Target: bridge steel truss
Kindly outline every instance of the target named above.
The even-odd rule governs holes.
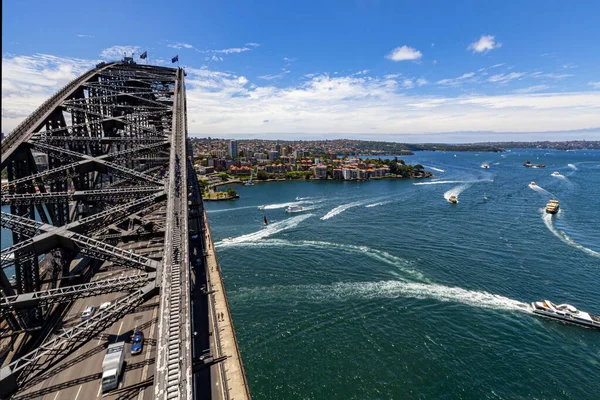
[[[192,399],[194,391],[192,371],[190,297],[190,264],[188,258],[188,200],[201,204],[201,199],[188,199],[188,164],[186,102],[183,70],[115,62],[98,66],[69,83],[18,126],[2,143],[1,169],[7,172],[8,184],[2,184],[2,228],[12,231],[12,245],[2,250],[0,276],[0,323],[21,339],[12,359],[0,371],[0,397],[15,393],[66,357],[75,349],[156,294],[160,296],[154,397],[162,399]],[[108,308],[66,332],[35,336],[42,325],[50,334],[52,321],[56,321],[57,305],[70,303],[77,299],[111,292],[123,292],[122,296]],[[149,258],[125,247],[142,235],[149,235],[164,241],[162,254]],[[132,275],[102,280],[93,279],[99,265],[129,268]],[[83,258],[92,260],[83,272],[72,268],[72,261]]]

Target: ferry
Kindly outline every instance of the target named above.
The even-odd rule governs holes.
[[[551,200],[547,203],[546,208],[546,212],[552,214],[556,214],[559,210],[559,202],[556,200]]]
[[[457,204],[457,197],[454,195],[453,195],[449,197],[448,201],[453,204]]]
[[[285,211],[287,213],[295,213],[304,211],[304,209],[302,206],[298,205],[290,205],[292,206],[288,206]]]
[[[577,324],[600,329],[600,317],[583,311],[577,310],[574,306],[567,304],[556,305],[548,300],[533,302],[531,304],[531,310],[534,314],[563,321],[569,323]]]
[[[529,167],[537,169],[538,168],[545,168],[545,165],[541,164],[533,164],[528,160],[523,164],[525,167]]]

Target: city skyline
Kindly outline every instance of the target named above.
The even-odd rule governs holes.
[[[593,38],[600,34],[600,28],[594,21],[600,6],[590,1],[576,8],[565,4],[549,6],[539,1],[521,5],[468,3],[453,7],[441,2],[428,5],[368,2],[308,4],[299,9],[289,5],[273,4],[185,5],[185,16],[151,2],[144,8],[118,3],[123,23],[90,26],[84,16],[91,12],[114,19],[110,6],[100,11],[90,4],[63,2],[57,6],[35,1],[26,4],[10,1],[4,3],[3,37],[2,130],[7,133],[63,85],[101,61],[119,60],[126,53],[140,63],[183,67],[187,70],[188,122],[190,135],[264,139],[339,138],[416,142],[477,142],[511,140],[600,139],[600,46]],[[68,18],[70,23],[47,33],[47,21]],[[25,18],[30,29],[22,29]],[[543,19],[538,12],[544,6]],[[138,58],[146,51],[147,59]],[[163,24],[149,24],[160,19]],[[179,63],[170,62],[177,55]]]

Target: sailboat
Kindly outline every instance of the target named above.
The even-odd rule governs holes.
[[[266,214],[264,217],[264,224],[265,226],[268,225],[268,221],[266,217]]]
[[[251,170],[251,175],[249,179],[245,185],[246,186],[252,186],[254,185],[252,181],[253,175],[253,170]]]
[[[484,197],[483,195],[484,200],[487,200],[488,199],[484,191]]]

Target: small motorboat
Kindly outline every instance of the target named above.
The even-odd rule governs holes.
[[[292,206],[288,206],[285,211],[287,213],[295,213],[304,211],[304,209],[302,206],[298,205],[290,205]]]
[[[265,205],[262,205],[257,208],[260,210],[264,210],[265,209]]]
[[[486,163],[484,163],[481,167],[485,169],[488,169],[489,167],[490,166]]]
[[[457,197],[455,195],[451,195],[448,200],[449,202],[453,204],[457,204]]]
[[[302,199],[300,197],[296,197],[295,200],[298,201]]]
[[[530,184],[530,186],[537,186],[535,182],[532,181]]]
[[[532,302],[530,308],[533,313],[540,316],[556,319],[569,323],[577,324],[600,329],[600,317],[580,310],[569,304],[564,304],[556,305],[548,300],[543,300],[545,301]]]
[[[560,173],[556,171],[551,174],[554,176],[560,176]]]

